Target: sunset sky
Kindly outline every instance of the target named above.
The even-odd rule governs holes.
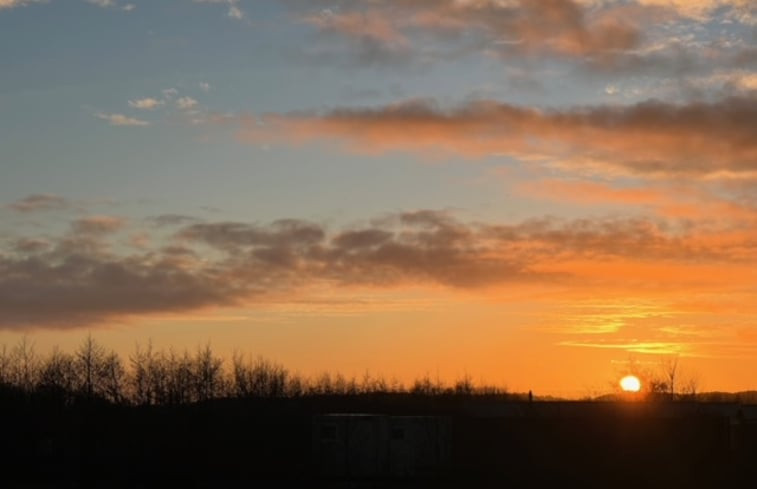
[[[757,2],[745,0],[0,0],[0,343],[12,345],[25,335],[44,353],[54,345],[70,350],[88,334],[127,357],[137,342],[190,350],[208,342],[223,356],[238,350],[273,359],[307,376],[326,370],[361,377],[365,372],[406,381],[426,374],[450,381],[465,375],[515,390],[575,397],[607,391],[630,368],[654,369],[665,358],[678,357],[681,370],[706,390],[757,389]]]

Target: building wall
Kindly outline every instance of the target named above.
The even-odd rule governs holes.
[[[371,478],[376,477],[413,477],[437,474],[445,461],[449,459],[451,451],[451,438],[450,419],[440,417],[361,415],[326,415],[313,417],[312,451],[315,473],[325,477]]]

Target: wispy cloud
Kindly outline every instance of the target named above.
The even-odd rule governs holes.
[[[0,10],[5,9],[9,9],[11,8],[25,6],[36,3],[48,3],[53,0],[0,0]],[[87,3],[102,8],[110,8],[117,7],[118,3],[114,0],[83,0]],[[127,11],[132,11],[136,6],[130,3],[122,6],[120,10]]]
[[[717,9],[726,8],[733,8],[739,11],[745,11],[754,10],[754,3],[749,0],[638,0],[638,4],[657,6],[674,9],[682,15],[696,19],[705,20]]]
[[[165,99],[170,100],[172,99],[178,95],[178,90],[175,88],[168,88],[162,90],[162,93]]]
[[[86,0],[88,4],[89,3],[104,8],[108,7],[112,7],[116,6],[116,2],[113,0]]]
[[[5,9],[10,9],[10,8],[26,6],[35,3],[41,3],[47,0],[0,0],[0,10]]]
[[[183,96],[176,100],[176,105],[179,109],[184,110],[192,109],[198,105],[198,101],[191,97],[187,96]]]
[[[590,342],[566,341],[559,344],[563,346],[621,350],[629,352],[659,355],[680,354],[688,354],[690,348],[686,345],[679,342],[658,342],[636,341],[629,341],[622,343],[618,343],[599,341]]]
[[[64,209],[70,207],[70,202],[63,197],[51,194],[33,194],[16,201],[8,205],[9,208],[18,212],[32,212]]]
[[[184,225],[194,223],[201,220],[196,217],[178,214],[161,214],[163,215],[154,216],[147,219],[148,222],[158,227],[166,227]]]
[[[552,179],[522,182],[515,187],[515,193],[521,197],[541,199],[564,203],[576,204],[606,209],[612,205],[620,206],[628,212],[635,208],[660,216],[672,218],[708,219],[732,222],[746,222],[757,221],[757,206],[737,198],[723,198],[721,184],[709,189],[704,185],[691,182],[687,185],[675,178],[672,182],[658,181],[653,184],[646,182],[629,185],[614,185],[610,183],[584,180]]]
[[[110,216],[90,216],[78,219],[72,222],[72,228],[76,234],[107,234],[118,230],[123,227],[125,221],[121,218]]]
[[[228,12],[228,16],[235,19],[240,20],[244,18],[244,14],[242,10],[236,5],[234,4],[230,4],[229,7]]]
[[[143,110],[152,110],[157,108],[165,104],[165,101],[153,98],[149,98],[144,98],[131,100],[130,99],[128,103],[130,107]]]
[[[244,12],[240,9],[239,4],[239,0],[192,0],[196,3],[219,4],[226,5],[228,9],[227,12],[227,16],[235,19],[240,20],[244,18]]]
[[[115,126],[128,126],[137,127],[146,126],[150,125],[150,122],[143,120],[126,116],[126,115],[115,113],[97,113],[96,116],[99,119],[107,121],[110,125]]]

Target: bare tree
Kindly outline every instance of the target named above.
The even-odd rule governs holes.
[[[169,369],[168,360],[164,352],[149,356],[147,364],[147,382],[149,395],[153,404],[167,404],[170,402],[169,387],[169,380],[168,371]]]
[[[670,399],[674,399],[677,392],[676,388],[677,376],[679,372],[679,360],[678,356],[665,358],[662,362],[663,375],[667,386],[667,393]]]
[[[96,342],[90,333],[82,343],[75,353],[75,365],[78,376],[79,391],[90,399],[98,395],[102,394],[105,374],[105,364],[106,354],[104,348]]]
[[[658,372],[649,374],[649,391],[653,394],[664,397],[670,400],[680,399],[683,397],[690,398],[695,397],[698,390],[699,380],[696,375],[692,375],[682,369],[678,356],[661,359],[659,365]]]
[[[222,359],[215,357],[209,343],[203,348],[198,348],[194,361],[194,378],[196,398],[200,402],[218,397],[224,391],[224,380],[223,376]]]
[[[11,357],[6,345],[2,344],[0,347],[0,386],[5,385],[10,385],[12,380],[10,368]]]
[[[308,390],[309,394],[314,395],[329,395],[334,393],[335,391],[330,373],[324,371],[317,379],[313,381],[309,382]]]
[[[361,390],[364,392],[380,393],[389,392],[391,388],[384,378],[377,376],[373,376],[368,372],[366,372],[363,377]]]
[[[353,395],[358,393],[359,389],[356,380],[353,378],[347,378],[340,373],[337,373],[333,380],[332,387],[334,394],[343,395]]]
[[[243,355],[237,351],[234,351],[232,358],[231,383],[233,395],[239,398],[244,398],[251,397],[253,393],[251,373],[248,363],[245,363]]]
[[[130,378],[131,396],[134,402],[139,405],[151,405],[159,403],[163,401],[163,371],[161,358],[153,351],[152,342],[148,341],[147,347],[143,348],[137,343],[135,346],[135,352],[129,357],[132,372]]]
[[[425,396],[429,396],[433,395],[438,394],[441,389],[440,387],[432,381],[430,376],[427,373],[425,376],[415,379],[412,386],[410,390],[411,393]]]
[[[286,397],[300,397],[304,395],[306,391],[306,385],[304,380],[300,375],[295,373],[295,374],[289,376],[287,381],[286,392]]]
[[[12,384],[27,392],[31,392],[37,383],[37,377],[39,370],[39,360],[36,354],[33,343],[25,335],[12,350],[10,354],[9,365],[10,378]]]
[[[110,401],[116,403],[121,403],[124,399],[124,389],[126,374],[120,358],[115,352],[112,351],[104,357],[101,370],[102,380],[102,394]]]
[[[130,386],[131,396],[134,402],[139,405],[150,404],[150,400],[147,378],[147,365],[152,352],[152,347],[151,342],[148,342],[147,351],[143,350],[137,342],[135,345],[135,352],[129,358],[131,366]]]
[[[41,390],[52,393],[58,396],[62,396],[65,400],[69,400],[76,390],[77,386],[77,375],[74,358],[69,354],[58,349],[58,347],[54,347],[50,355],[42,362],[38,379],[38,385]]]
[[[454,387],[454,393],[460,395],[472,395],[474,392],[474,386],[472,378],[466,373],[464,376],[456,381]]]
[[[254,362],[249,359],[245,361],[243,356],[236,351],[232,358],[231,391],[238,397],[282,397],[288,395],[290,388],[290,373],[281,365],[258,357]]]
[[[168,376],[167,383],[167,388],[168,402],[171,404],[184,404],[192,401],[193,384],[194,380],[193,364],[188,352],[185,350],[182,355],[177,355],[172,349],[165,360],[166,366],[165,374]]]
[[[681,394],[685,397],[689,399],[696,399],[697,395],[699,391],[699,381],[698,376],[692,374],[689,378],[684,381],[681,390]]]

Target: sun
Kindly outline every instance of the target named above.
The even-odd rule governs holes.
[[[620,380],[620,385],[623,391],[628,392],[639,392],[641,388],[641,383],[638,377],[631,375],[627,375]]]

